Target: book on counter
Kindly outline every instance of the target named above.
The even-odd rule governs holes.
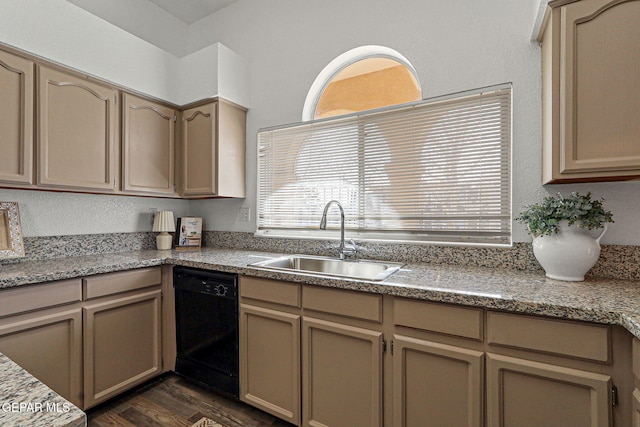
[[[203,222],[201,217],[182,217],[177,219],[176,238],[176,242],[175,247],[179,249],[182,248],[200,248],[202,245],[202,226]]]

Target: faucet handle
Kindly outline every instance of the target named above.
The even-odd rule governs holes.
[[[358,253],[359,248],[353,239],[349,239],[349,243],[345,244],[343,249],[343,253],[347,255],[354,255]]]

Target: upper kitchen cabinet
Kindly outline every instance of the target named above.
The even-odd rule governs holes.
[[[174,132],[176,117],[176,111],[161,104],[147,100],[125,93],[123,97],[123,190],[128,193],[134,193],[170,196],[175,194],[174,171]]]
[[[640,2],[631,0],[557,0],[549,3],[538,39],[542,44],[543,159],[543,183],[579,182],[636,179],[640,177],[640,51]]]
[[[223,100],[219,99],[213,102],[187,109],[182,114],[181,188],[181,195],[188,197],[245,197],[246,110]]]
[[[81,77],[42,66],[37,66],[37,186],[59,189],[104,192],[112,192],[117,189],[116,174],[116,148],[118,119],[116,108],[118,93],[116,89]]]
[[[2,154],[0,158],[0,183],[12,185],[28,185],[32,183],[33,122],[33,74],[34,64],[30,61],[0,50],[0,111],[2,111],[2,120],[0,120],[0,150]]]

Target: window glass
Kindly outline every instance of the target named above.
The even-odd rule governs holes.
[[[321,94],[315,109],[314,119],[324,118],[421,100],[421,91],[417,79],[408,67],[394,59],[383,57],[373,57],[360,60],[349,65],[338,72],[328,81]]]

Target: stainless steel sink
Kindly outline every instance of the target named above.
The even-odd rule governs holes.
[[[367,280],[374,281],[380,281],[385,279],[400,269],[404,265],[402,264],[381,261],[361,260],[342,260],[338,258],[303,255],[291,255],[248,264],[252,267],[258,267],[273,270],[280,270],[305,273],[314,273],[322,275],[334,276]]]

